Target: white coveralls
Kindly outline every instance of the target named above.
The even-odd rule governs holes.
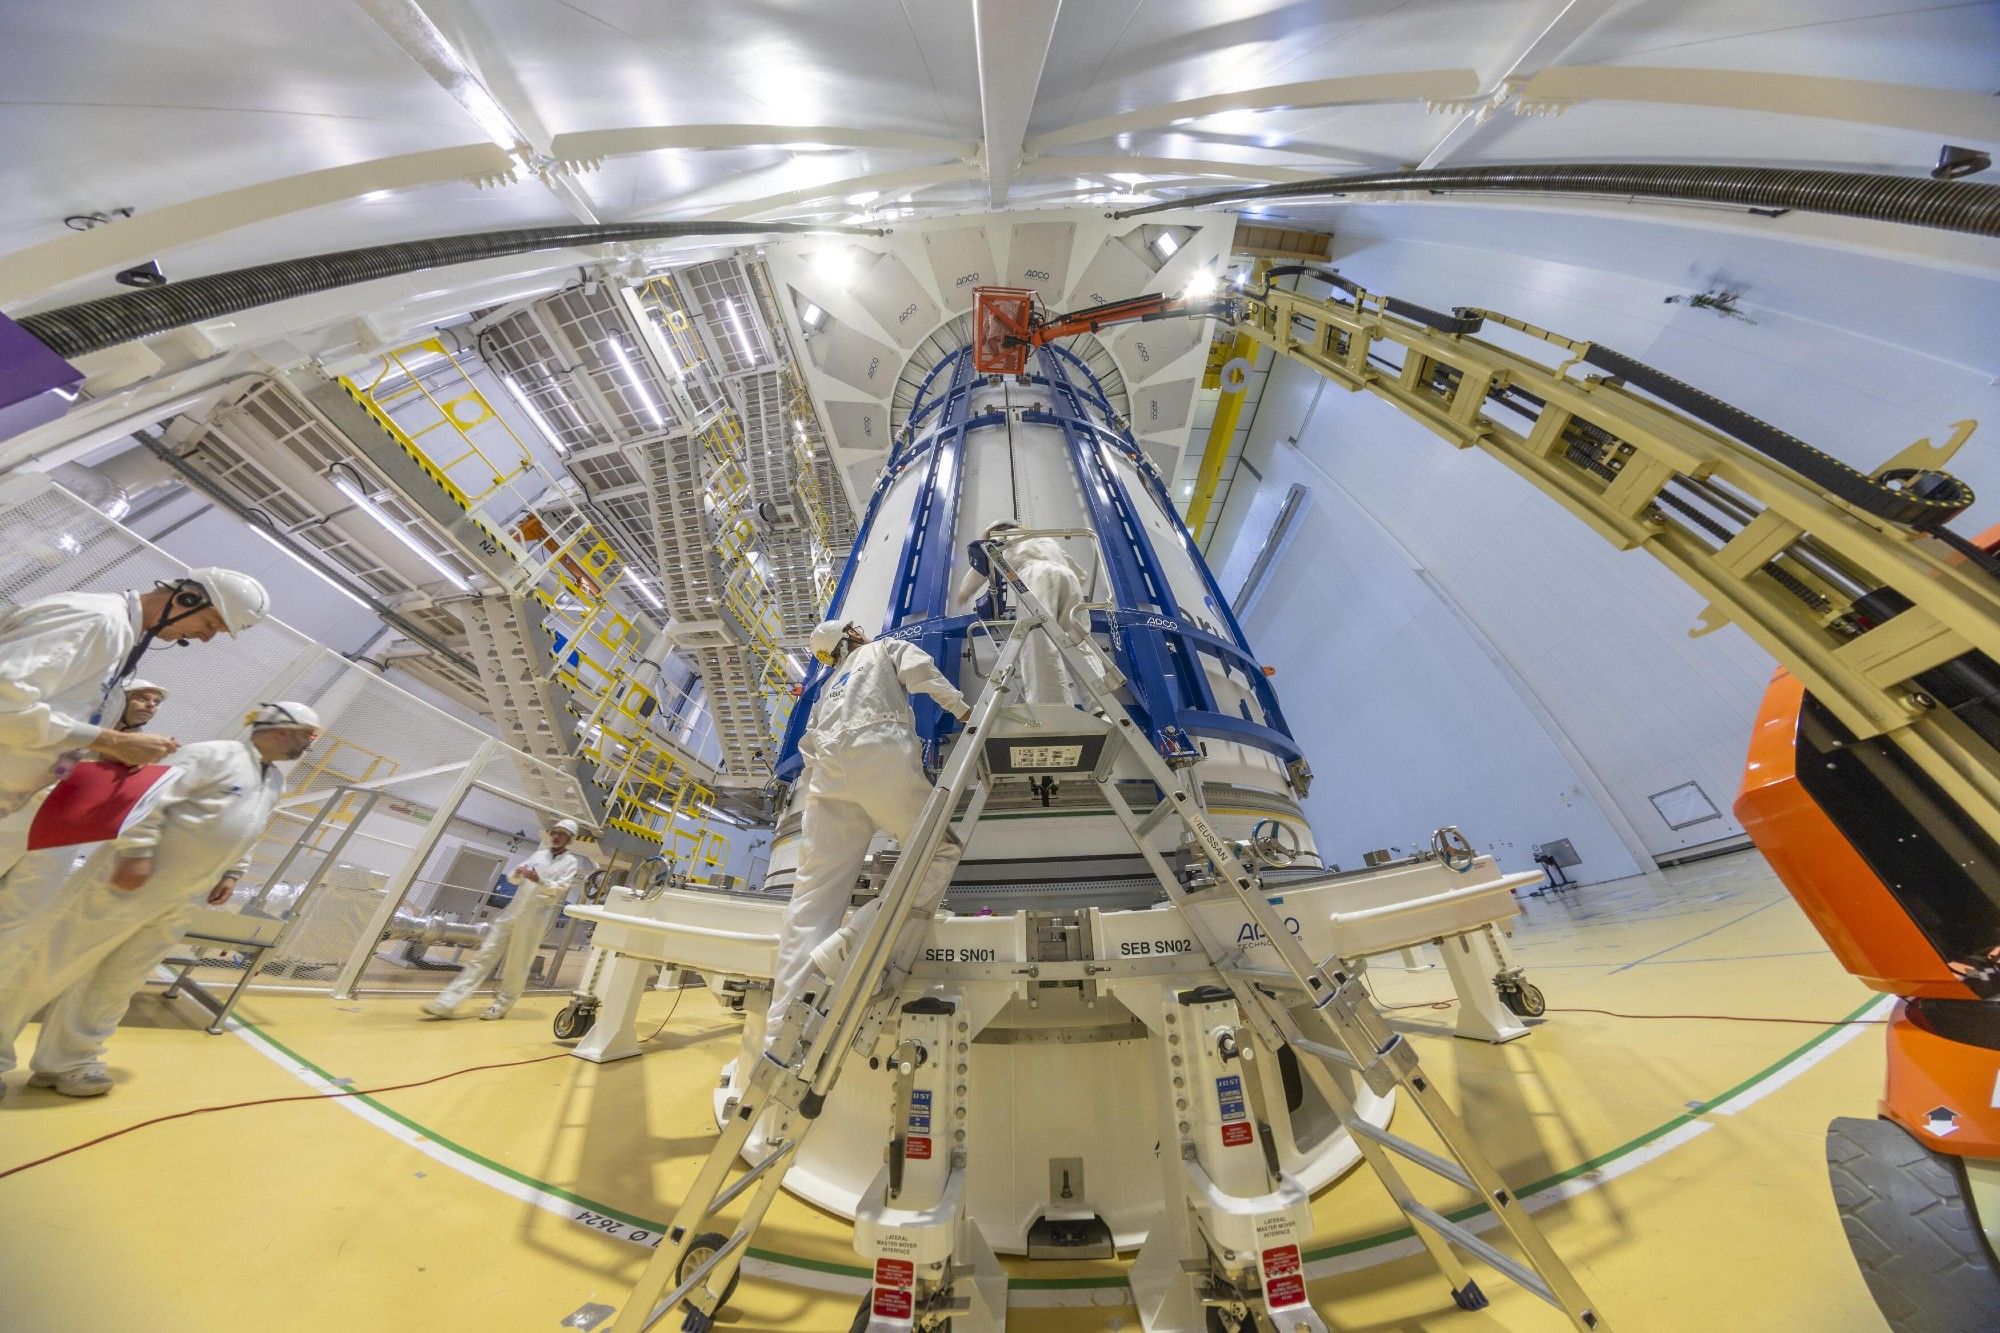
[[[1084,575],[1056,540],[1039,536],[1005,544],[1002,552],[1033,596],[1047,608],[1056,621],[1087,641],[1090,636],[1089,614],[1085,606]],[[1047,635],[1037,633],[1024,645],[1021,661],[1021,701],[1032,704],[1058,704],[1072,702],[1068,672],[1053,642]],[[960,589],[962,597],[975,590],[983,579],[974,569],[965,576]]]
[[[493,1007],[505,1012],[520,999],[534,958],[582,865],[582,858],[567,850],[559,854],[542,847],[521,864],[538,872],[538,881],[515,875],[516,893],[506,909],[490,923],[488,931],[474,957],[443,990],[435,1003],[448,1010],[462,1006],[497,969],[499,978]]]
[[[800,748],[808,761],[803,783],[801,843],[795,881],[778,940],[769,1032],[773,1032],[811,974],[811,948],[839,928],[874,835],[881,831],[906,844],[933,787],[923,774],[909,691],[922,691],[954,714],[965,710],[965,700],[922,649],[902,640],[876,640],[851,649],[821,691]],[[947,840],[934,859],[920,889],[914,917],[897,944],[897,957],[928,929],[928,918],[945,895],[963,849]],[[848,928],[855,937],[865,930],[877,904],[870,903]]]
[[[176,770],[147,815],[117,840],[99,845],[51,903],[0,935],[0,1074],[14,1067],[13,1042],[38,1007],[55,1000],[41,1030],[31,1067],[38,1073],[58,1074],[98,1063],[132,995],[173,946],[196,906],[222,878],[247,872],[247,857],[284,792],[285,778],[278,765],[265,763],[246,739],[189,743],[164,762]],[[118,860],[151,854],[153,869],[145,885],[126,891],[110,883]]]
[[[97,738],[101,720],[123,716],[123,691],[113,683],[142,632],[136,599],[122,593],[70,593],[39,599],[0,615],[0,930],[30,913],[47,895],[34,890],[49,883],[46,876],[13,877],[8,873],[25,852],[29,828],[63,758]]]

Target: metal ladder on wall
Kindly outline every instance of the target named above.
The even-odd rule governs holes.
[[[1083,746],[1084,773],[1102,792],[1237,1003],[1244,1020],[1268,1052],[1289,1045],[1444,1276],[1460,1309],[1479,1309],[1488,1302],[1459,1255],[1475,1257],[1565,1314],[1578,1331],[1609,1327],[1455,1112],[1423,1072],[1410,1041],[1390,1028],[1352,969],[1340,957],[1314,961],[1293,938],[1238,853],[1207,821],[1191,771],[1171,768],[1115,696],[1123,680],[1092,643],[1064,628],[1026,587],[1003,555],[1004,543],[988,543],[995,571],[1010,584],[1020,610],[1013,631],[881,895],[881,905],[821,1008],[810,993],[778,1022],[770,1054],[763,1057],[632,1293],[618,1328],[648,1330],[679,1308],[683,1333],[707,1333],[735,1284],[741,1259],[850,1055],[873,1050],[899,994],[891,979],[909,974],[915,958],[891,956],[932,859],[951,831],[960,798],[972,791],[962,827],[976,826],[993,785],[981,762],[990,741],[1027,738],[1006,726],[1023,646],[1030,633],[1048,633],[1094,713],[1078,713],[1075,731],[1102,744]],[[1518,1260],[1415,1197],[1396,1159],[1473,1191],[1525,1258]],[[1338,1071],[1350,1071],[1380,1095],[1396,1089],[1420,1111],[1445,1148],[1441,1155],[1362,1118]],[[1198,909],[1225,902],[1246,912],[1283,966],[1274,969],[1245,966],[1244,948],[1219,940]],[[1213,872],[1190,885],[1147,839],[1167,821],[1176,822]],[[1138,811],[1120,794],[1114,767],[1124,755],[1136,759],[1163,797],[1151,810]],[[765,1114],[774,1116],[776,1146],[761,1163],[737,1173],[737,1157]],[[722,1211],[748,1192],[750,1201],[733,1230],[713,1230]],[[1287,1329],[1325,1329],[1308,1310]],[[1079,739],[1034,733],[1038,744]]]

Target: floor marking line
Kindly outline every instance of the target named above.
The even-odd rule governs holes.
[[[1705,1115],[1734,1115],[1779,1090],[1866,1031],[1866,1020],[1894,1001],[1891,996],[1874,995],[1844,1018],[1758,1072],[1634,1139],[1516,1191],[1531,1212],[1584,1194],[1648,1164],[1715,1127]],[[666,1224],[641,1218],[522,1173],[454,1142],[362,1093],[330,1099],[422,1154],[517,1199],[607,1237],[654,1248]],[[873,1270],[751,1247],[746,1253],[744,1273],[791,1285],[853,1295],[865,1292]],[[1304,1253],[1306,1277],[1314,1280],[1395,1261],[1423,1252],[1413,1232],[1407,1226]],[[1127,1288],[1123,1275],[1083,1278],[1010,1278],[1009,1304],[1047,1308],[1104,1306],[1097,1293]],[[331,1074],[279,1042],[249,1020],[232,1018],[228,1030],[306,1085],[322,1092],[348,1092]],[[1475,1204],[1448,1215],[1477,1232],[1497,1221],[1482,1205]]]
[[[1736,925],[1781,903],[1791,901],[1787,896],[1773,899],[1743,915],[1648,955],[1615,969],[1612,975],[1625,971]]]

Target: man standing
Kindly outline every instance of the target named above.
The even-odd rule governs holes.
[[[234,571],[204,567],[146,593],[67,593],[39,599],[0,614],[0,876],[24,853],[34,805],[74,762],[88,753],[132,765],[157,762],[173,752],[178,743],[171,737],[121,731],[110,719],[122,716],[121,685],[132,676],[141,656],[155,639],[171,643],[206,642],[222,631],[233,637],[259,623],[269,610],[269,595],[259,581]],[[5,882],[0,880],[0,923],[11,917]]]
[[[35,1010],[60,996],[38,1038],[30,1084],[75,1097],[101,1096],[113,1086],[103,1064],[104,1048],[131,996],[161,959],[170,953],[198,898],[216,906],[228,900],[284,790],[283,765],[301,757],[319,735],[319,719],[304,703],[261,704],[247,719],[249,739],[200,742],[181,747],[167,762],[175,771],[148,813],[115,841],[100,845],[48,905],[0,936],[0,1075],[15,1065],[13,1043]]]
[[[52,899],[76,860],[88,850],[87,846],[61,846],[25,853],[0,879],[0,931],[28,918],[44,904]],[[123,711],[116,728],[119,733],[140,732],[153,720],[169,693],[158,684],[135,677],[125,683]],[[40,809],[42,794],[38,794],[26,811],[31,824],[35,809]]]
[[[866,930],[879,904],[870,903],[845,928],[840,925],[873,837],[879,830],[906,844],[933,788],[923,772],[910,700],[911,690],[925,693],[963,723],[972,709],[925,651],[903,640],[869,640],[855,624],[828,619],[813,631],[809,641],[816,658],[835,669],[822,685],[800,748],[807,761],[801,788],[802,830],[794,885],[779,934],[768,1033],[773,1033],[815,967],[830,980],[838,979],[854,941]],[[915,915],[893,955],[929,928],[926,919],[942,900],[963,850],[949,833],[926,874],[914,906]]]
[[[999,520],[987,527],[983,540],[1003,540],[1006,559],[1036,599],[1044,605],[1058,623],[1086,641],[1091,634],[1082,573],[1057,541],[1042,536],[1007,540],[1007,534],[1021,529],[1013,520]],[[1067,668],[1051,639],[1039,633],[1023,646],[1020,665],[1022,702],[1033,704],[1071,703]],[[972,545],[972,566],[962,578],[958,590],[961,601],[973,597],[982,581],[992,579],[982,542]]]
[[[523,992],[533,960],[557,912],[583,865],[582,858],[568,849],[579,828],[573,820],[561,819],[549,830],[547,847],[536,852],[512,872],[515,896],[500,916],[489,924],[488,932],[476,954],[436,999],[422,1006],[425,1013],[438,1018],[456,1018],[456,1010],[497,970],[499,974],[496,997],[480,1017],[487,1020],[504,1018]]]

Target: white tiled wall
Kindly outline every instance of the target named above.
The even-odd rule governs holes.
[[[1296,448],[1290,444],[1318,381],[1292,366],[1273,376],[1246,454],[1279,494],[1295,479],[1314,488],[1313,515],[1282,557],[1247,629],[1282,675],[1323,670],[1326,688],[1304,705],[1286,690],[1286,706],[1322,774],[1366,758],[1370,772],[1315,796],[1316,828],[1343,851],[1348,830],[1375,846],[1429,826],[1444,794],[1496,823],[1473,833],[1528,843],[1561,833],[1615,856],[1619,818],[1653,856],[1739,834],[1731,814],[1748,728],[1773,662],[1736,628],[1690,640],[1703,600],[1644,554],[1619,553],[1486,455],[1455,451],[1381,401],[1328,388]],[[1358,209],[1336,243],[1337,264],[1362,285],[1437,308],[1483,305],[1574,336],[1594,338],[1715,393],[1868,470],[1921,434],[1942,439],[1955,421],[2000,407],[1985,346],[1970,334],[2000,316],[2000,285],[1975,275],[1679,228],[1597,229],[1517,215],[1393,207]],[[1616,806],[1609,819],[1576,794],[1578,835],[1550,825],[1561,742]],[[1674,831],[1647,798],[1687,781],[1696,781],[1723,817]],[[1246,508],[1242,486],[1213,548],[1232,594],[1262,533],[1239,533]],[[1975,438],[1952,466],[1986,497],[2000,496],[2000,444]],[[1703,290],[1721,273],[1754,324],[1663,303],[1665,295]],[[1480,672],[1446,624],[1454,603],[1513,670]],[[1469,722],[1520,756],[1512,769],[1459,744]],[[1991,497],[1957,526],[1976,533],[1980,511],[2000,512]],[[1448,602],[1408,569],[1415,562]]]

